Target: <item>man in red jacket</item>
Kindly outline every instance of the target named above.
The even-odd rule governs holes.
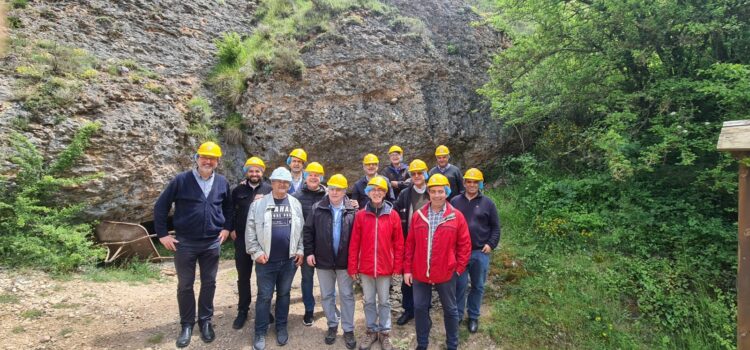
[[[465,271],[471,252],[471,240],[466,222],[463,214],[448,203],[447,199],[450,194],[449,180],[441,174],[433,174],[428,181],[429,203],[413,215],[405,246],[404,269],[404,283],[413,286],[414,307],[418,349],[428,349],[431,322],[429,314],[433,286],[437,290],[444,313],[444,324],[446,332],[446,347],[450,350],[458,348],[458,316],[456,293],[457,277]]]

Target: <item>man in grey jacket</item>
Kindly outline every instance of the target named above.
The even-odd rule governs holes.
[[[276,287],[275,323],[277,344],[283,347],[288,341],[287,319],[289,311],[291,286],[297,267],[302,264],[304,248],[302,237],[302,230],[304,223],[303,212],[299,201],[288,194],[292,179],[290,171],[281,167],[274,170],[270,177],[272,189],[271,196],[265,196],[251,205],[248,215],[246,230],[246,249],[256,263],[257,297],[255,315],[255,331],[253,348],[257,350],[265,350],[265,338],[269,324],[269,312],[274,289]]]

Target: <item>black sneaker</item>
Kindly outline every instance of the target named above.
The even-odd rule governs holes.
[[[303,324],[306,326],[312,326],[314,320],[313,319],[313,312],[311,311],[306,311],[303,318]]]
[[[344,339],[347,349],[355,349],[357,343],[354,334],[353,330],[352,332],[344,332]]]
[[[241,329],[244,325],[246,321],[247,317],[247,312],[245,312],[239,311],[232,325],[233,329]]]
[[[331,345],[335,342],[337,334],[337,327],[329,327],[326,333],[324,340],[326,344]]]

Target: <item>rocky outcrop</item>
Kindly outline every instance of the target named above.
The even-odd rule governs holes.
[[[307,68],[301,79],[277,75],[250,81],[248,90],[235,108],[243,115],[246,133],[241,145],[227,146],[220,170],[234,181],[245,158],[259,154],[271,166],[280,166],[291,148],[304,147],[313,159],[324,163],[328,173],[343,171],[352,181],[361,174],[360,162],[364,153],[377,153],[385,166],[387,148],[394,143],[405,148],[407,160],[419,157],[433,164],[432,152],[438,143],[450,146],[455,162],[462,166],[480,166],[496,158],[502,147],[500,124],[490,118],[489,109],[475,90],[485,82],[491,55],[502,47],[502,36],[482,26],[469,26],[479,18],[463,1],[384,1],[397,8],[398,14],[390,17],[358,12],[356,21],[339,18],[334,25],[335,31],[324,33],[305,44],[301,56]],[[197,93],[212,96],[203,83],[214,63],[214,40],[226,31],[253,32],[255,1],[185,0],[119,1],[83,0],[75,1],[34,1],[27,8],[10,10],[9,15],[17,18],[23,27],[10,30],[11,42],[43,38],[88,51],[97,61],[98,79],[84,87],[75,101],[57,114],[31,113],[16,100],[19,76],[14,69],[19,58],[12,48],[2,60],[0,71],[0,136],[19,128],[17,120],[23,120],[23,133],[32,139],[46,157],[52,158],[65,146],[76,128],[86,121],[101,121],[102,129],[92,140],[92,146],[72,176],[103,172],[104,176],[88,186],[70,191],[66,196],[89,200],[93,204],[88,213],[95,218],[137,221],[149,221],[154,200],[171,177],[190,166],[190,157],[197,143],[188,133],[185,102]],[[12,166],[5,160],[2,173],[13,174]],[[406,25],[397,16],[419,20]],[[8,154],[5,143],[0,151]]]

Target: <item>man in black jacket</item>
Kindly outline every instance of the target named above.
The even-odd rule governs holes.
[[[346,178],[340,174],[336,174],[328,181],[328,195],[313,206],[310,213],[307,217],[303,230],[304,242],[304,251],[307,265],[317,267],[323,307],[327,320],[328,328],[324,340],[329,345],[335,342],[340,318],[344,334],[345,345],[349,349],[353,349],[356,345],[354,334],[354,317],[355,303],[353,289],[353,281],[347,272],[349,241],[356,211],[346,196],[346,191],[348,184]],[[337,284],[341,310],[339,318],[335,301]]]
[[[322,199],[326,193],[326,188],[321,184],[324,176],[324,168],[319,162],[312,162],[308,164],[303,173],[304,183],[297,192],[291,195],[299,200],[302,208],[304,218],[307,219],[314,204]],[[304,326],[312,326],[314,319],[314,313],[315,301],[313,293],[314,275],[315,270],[313,267],[303,263],[301,267],[301,276],[302,274],[301,285],[303,303],[305,307],[305,313],[303,319]]]
[[[401,192],[394,206],[400,215],[404,237],[406,239],[412,215],[430,201],[426,185],[427,177],[427,166],[425,162],[416,158],[410,164],[408,169],[411,177],[411,184]],[[402,304],[404,311],[397,321],[397,325],[404,325],[414,318],[414,310],[413,291],[412,287],[402,282],[401,286],[402,296]]]
[[[436,148],[435,154],[437,165],[429,171],[429,176],[436,174],[443,174],[449,181],[451,191],[448,196],[449,201],[453,198],[464,192],[464,185],[461,170],[456,166],[450,163],[449,164],[450,156],[450,152],[447,146],[441,145]]]
[[[245,324],[251,299],[251,286],[250,282],[252,273],[253,259],[246,253],[245,240],[246,223],[249,209],[253,201],[271,192],[271,186],[262,180],[265,167],[263,160],[257,157],[250,157],[242,168],[246,178],[232,191],[232,197],[234,208],[234,229],[229,236],[234,240],[235,256],[235,263],[238,275],[237,285],[239,298],[237,309],[237,316],[231,326],[235,329],[241,329]]]

